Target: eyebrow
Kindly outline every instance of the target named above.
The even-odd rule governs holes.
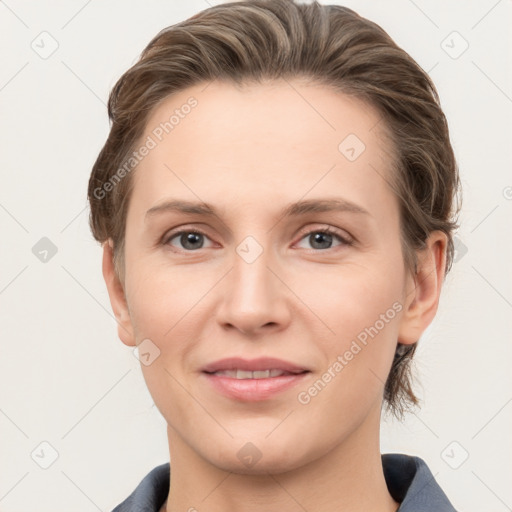
[[[288,205],[278,213],[278,218],[289,217],[295,217],[311,213],[338,212],[347,212],[367,215],[371,215],[368,211],[362,207],[345,199],[337,198],[335,199],[320,199],[302,200]],[[205,216],[218,216],[215,207],[207,203],[201,202],[178,200],[167,200],[159,204],[154,206],[147,211],[145,215],[145,220],[156,215],[170,212],[174,212]]]

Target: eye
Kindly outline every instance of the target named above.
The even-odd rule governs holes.
[[[346,236],[327,226],[323,228],[310,230],[302,234],[301,241],[305,239],[309,242],[314,250],[326,250],[334,248],[332,245],[334,240],[338,240],[338,246],[348,246],[353,245],[353,240]],[[189,230],[185,229],[171,234],[164,239],[163,244],[168,245],[187,252],[191,252],[205,248],[204,242],[209,239],[203,232],[196,230]],[[176,242],[172,243],[175,239],[180,246],[176,246]],[[213,247],[212,243],[209,247]]]
[[[333,239],[337,239],[340,243],[337,245],[344,245],[348,246],[353,245],[353,241],[346,236],[343,236],[335,230],[329,227],[324,227],[326,228],[310,230],[303,234],[301,241],[305,239],[310,243],[313,249],[322,250],[332,249]]]
[[[166,246],[168,244],[174,247],[177,247],[170,242],[176,238],[181,245],[182,246],[177,248],[184,250],[188,252],[204,248],[204,240],[209,238],[205,234],[199,231],[191,230],[183,230],[174,233],[168,237],[163,241]]]

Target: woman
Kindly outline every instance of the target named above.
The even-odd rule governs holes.
[[[417,401],[410,382],[410,363],[419,339],[436,314],[443,280],[452,263],[456,208],[452,204],[460,182],[446,122],[430,77],[378,26],[343,6],[300,5],[288,0],[251,0],[217,5],[160,32],[113,88],[109,102],[111,132],[94,166],[89,185],[92,232],[103,245],[103,272],[121,341],[137,348],[148,389],[167,423],[171,464],[157,466],[115,511],[369,511],[455,511],[422,459],[401,454],[380,454],[379,423],[383,404],[398,416]]]

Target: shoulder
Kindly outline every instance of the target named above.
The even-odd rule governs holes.
[[[446,495],[438,484],[424,460],[419,457],[402,454],[391,453],[381,455],[384,473],[389,492],[400,505],[398,512],[421,512],[425,510],[436,510],[436,512],[457,512]]]
[[[168,495],[170,479],[170,464],[166,463],[156,467],[152,470],[144,477],[130,496],[115,508],[111,512],[158,512],[165,501]]]

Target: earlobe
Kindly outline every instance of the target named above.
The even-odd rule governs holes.
[[[113,257],[113,243],[111,238],[103,243],[103,252],[102,269],[103,275],[107,288],[112,309],[114,313],[118,326],[118,335],[122,342],[130,346],[136,345],[129,311],[123,286],[115,272]]]
[[[401,320],[398,341],[403,344],[411,344],[416,343],[432,321],[436,314],[445,273],[446,263],[447,235],[440,231],[433,231],[427,239],[425,248],[418,252],[418,264],[415,275],[408,278],[406,286],[404,312]]]

